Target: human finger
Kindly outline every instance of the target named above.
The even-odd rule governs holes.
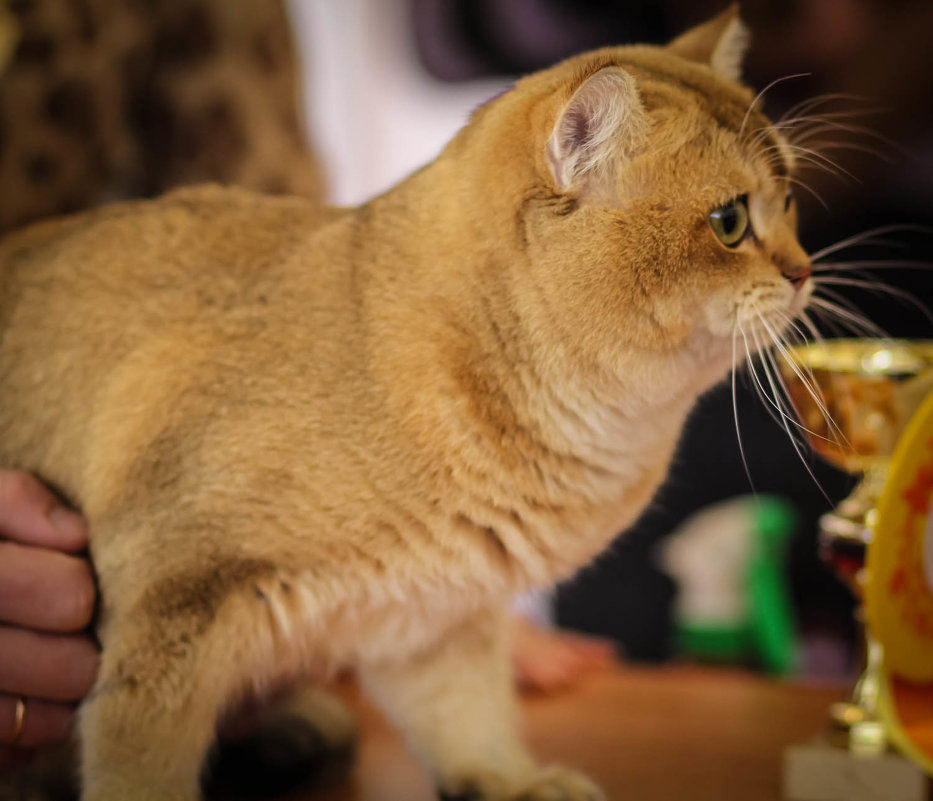
[[[23,472],[0,470],[0,537],[16,540],[20,542],[73,552],[83,549],[87,545],[88,533],[86,521],[80,515],[64,506],[54,494],[33,476]]]
[[[99,655],[93,641],[86,636],[51,634],[6,626],[0,627],[0,692],[15,695],[20,695],[55,701],[76,701],[82,699],[92,687],[98,669]]]
[[[73,706],[20,696],[0,694],[0,743],[10,748],[22,749],[53,744],[67,738],[74,724],[75,710]]]
[[[53,632],[76,632],[86,627],[91,621],[96,600],[96,588],[90,566],[86,560],[57,551],[0,541],[0,621],[24,627]]]

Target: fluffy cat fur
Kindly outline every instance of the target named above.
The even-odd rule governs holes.
[[[746,35],[733,9],[668,45],[611,48],[579,56],[528,78],[478,110],[435,162],[357,210],[319,210],[307,202],[209,186],[35,226],[0,244],[0,464],[34,471],[61,488],[89,518],[101,596],[99,681],[79,714],[84,801],[195,801],[199,773],[220,714],[255,688],[352,665],[447,796],[486,799],[601,799],[593,783],[568,769],[538,767],[517,736],[502,612],[513,594],[562,579],[592,558],[643,509],[664,476],[683,421],[698,396],[732,367],[737,325],[767,337],[757,314],[777,330],[806,303],[809,261],[796,240],[794,210],[784,208],[791,156],[736,78]],[[718,241],[706,220],[711,209],[747,194],[754,233],[732,250]]]

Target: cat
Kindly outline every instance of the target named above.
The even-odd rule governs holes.
[[[383,195],[356,209],[321,209],[305,200],[208,185],[33,226],[0,242],[0,465],[33,471],[62,489],[88,517],[101,597],[98,631],[103,650],[98,682],[79,712],[83,801],[193,801],[218,717],[243,697],[284,681],[354,667],[364,688],[398,727],[445,798],[594,801],[604,796],[589,779],[565,767],[538,767],[518,736],[502,612],[516,592],[555,583],[595,557],[646,506],[665,474],[683,422],[698,396],[732,369],[738,336],[769,337],[805,308],[811,285],[809,259],[795,238],[796,210],[788,190],[794,157],[738,78],[748,36],[734,8],[662,46],[615,47],[588,53],[526,78],[479,109],[437,159]]]

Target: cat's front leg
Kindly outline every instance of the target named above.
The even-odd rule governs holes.
[[[444,634],[429,647],[399,660],[387,658],[360,666],[365,688],[402,732],[410,748],[431,773],[443,799],[470,801],[600,801],[605,797],[586,777],[560,767],[538,768],[518,736],[517,709],[510,666],[504,613],[486,610]]]

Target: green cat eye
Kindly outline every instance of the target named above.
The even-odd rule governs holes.
[[[725,205],[715,209],[709,214],[709,222],[713,231],[721,242],[728,247],[736,247],[743,239],[749,228],[749,216],[745,197],[736,199]]]

